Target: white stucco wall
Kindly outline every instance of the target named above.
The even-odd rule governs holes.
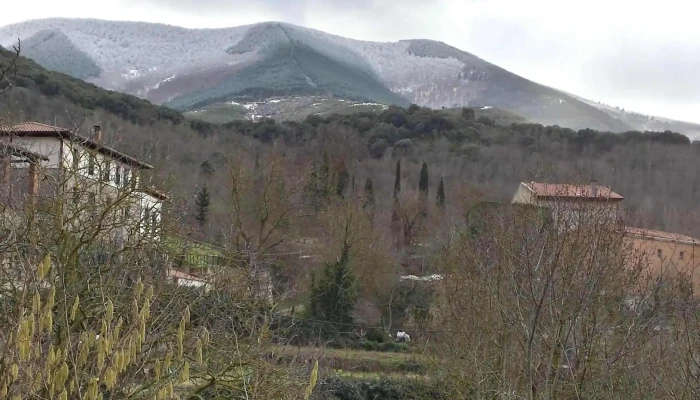
[[[53,137],[12,137],[10,141],[12,143],[25,148],[30,151],[47,157],[50,160],[41,162],[41,168],[59,168],[60,164],[60,157],[62,142],[59,138]],[[27,165],[17,165],[21,168]]]
[[[93,150],[87,148],[77,143],[55,137],[13,137],[12,142],[33,152],[46,156],[50,160],[42,162],[42,168],[53,169],[59,169],[69,174],[76,173],[79,177],[101,182],[98,190],[104,190],[104,185],[110,186],[116,190],[129,184],[135,179],[137,189],[140,185],[138,168]],[[156,236],[159,236],[162,219],[162,202],[158,197],[139,191],[135,195],[136,209],[131,209],[131,215],[139,223],[139,234],[154,235],[152,215],[155,215]],[[63,175],[63,182],[69,185],[75,181],[71,175]],[[94,158],[94,170],[90,175],[90,157]],[[74,155],[77,155],[79,159],[76,172],[74,168]],[[109,180],[105,181],[103,177],[107,168],[109,169]],[[115,191],[109,190],[105,192],[108,197],[112,195]],[[119,185],[115,177],[118,170],[120,174]],[[149,220],[145,221],[147,210]],[[125,170],[127,180],[123,180]],[[26,167],[26,165],[17,165],[17,167]]]

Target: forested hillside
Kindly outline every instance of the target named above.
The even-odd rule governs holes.
[[[156,386],[161,399],[188,392],[205,399],[244,397],[252,381],[259,399],[299,398],[305,390],[313,399],[442,398],[484,398],[506,390],[525,396],[539,390],[560,398],[626,395],[630,398],[664,398],[668,390],[697,395],[696,377],[684,373],[698,344],[697,306],[684,290],[678,296],[660,281],[643,282],[655,291],[636,309],[622,301],[636,286],[638,268],[623,269],[618,245],[621,235],[592,220],[563,236],[541,210],[508,204],[520,181],[587,182],[593,179],[623,195],[626,224],[699,235],[700,146],[683,135],[669,131],[612,133],[519,122],[518,116],[495,108],[431,109],[415,105],[344,114],[311,115],[299,121],[240,120],[219,124],[184,118],[181,113],[128,95],[110,92],[20,58],[0,85],[0,125],[33,120],[88,132],[91,125],[101,124],[106,143],[156,166],[146,181],[171,193],[162,229],[175,237],[153,246],[106,251],[93,239],[87,249],[81,238],[93,238],[105,228],[99,221],[66,224],[50,201],[38,229],[30,222],[26,233],[2,226],[18,248],[31,250],[25,264],[29,279],[13,296],[22,303],[2,302],[4,323],[38,349],[49,334],[83,341],[77,351],[68,340],[34,353],[24,339],[8,347],[22,367],[0,371],[12,394],[43,391],[32,372],[52,365],[48,378],[58,377],[47,393],[76,391],[63,377],[70,374],[96,398],[99,389],[115,397]],[[170,285],[146,267],[163,265],[163,255],[194,273],[203,269],[202,263],[185,263],[191,243],[205,242],[221,263],[211,277],[212,292]],[[248,284],[261,270],[268,273],[274,304],[263,304]],[[397,343],[391,336],[401,329],[409,332],[413,342]],[[124,278],[125,271],[147,278],[147,285]],[[71,240],[65,226],[76,226],[81,240]],[[34,284],[52,279],[52,290],[38,290]],[[14,55],[3,49],[0,64],[7,66]],[[541,364],[566,373],[539,371]],[[548,313],[544,319],[531,317],[541,310]],[[581,347],[569,346],[570,334]],[[146,375],[146,362],[156,371]]]
[[[20,39],[27,44],[26,55],[47,68],[81,78],[105,88],[121,91],[184,111],[193,111],[216,103],[265,101],[274,96],[319,96],[403,106],[413,103],[433,109],[488,106],[509,110],[532,121],[576,129],[587,128],[617,132],[632,130],[669,129],[693,136],[700,132],[700,125],[667,120],[662,124],[650,123],[649,119],[630,118],[586,100],[514,74],[475,55],[440,42],[428,40],[404,40],[386,43],[354,40],[287,23],[271,22],[221,29],[189,29],[150,23],[55,18],[29,21],[0,28],[0,45],[8,46]]]
[[[499,114],[492,109],[432,110],[416,106],[407,108],[391,107],[385,111],[321,117],[312,115],[302,122],[279,122],[267,119],[255,122],[241,121],[218,125],[196,120],[186,121],[180,113],[128,95],[108,91],[62,74],[47,71],[28,59],[19,58],[15,82],[16,90],[7,94],[9,102],[3,102],[3,114],[9,113],[9,121],[34,120],[72,127],[77,123],[85,130],[93,123],[102,123],[110,141],[120,141],[119,147],[148,156],[162,174],[174,176],[170,183],[180,198],[191,198],[198,185],[208,181],[210,187],[225,177],[227,165],[243,143],[257,152],[274,142],[287,148],[291,156],[310,162],[319,155],[302,149],[312,149],[334,132],[339,131],[351,142],[347,146],[358,149],[347,162],[352,174],[362,183],[365,177],[375,177],[375,189],[387,199],[393,181],[391,165],[398,156],[404,157],[405,171],[416,171],[424,160],[445,178],[448,193],[464,186],[488,189],[494,199],[507,200],[520,180],[545,179],[552,181],[595,178],[612,186],[626,197],[626,208],[642,213],[652,227],[680,230],[685,215],[700,211],[693,200],[700,195],[700,179],[696,175],[698,148],[685,136],[670,132],[657,133],[629,132],[621,134],[519,123],[511,124],[509,120],[499,121]],[[217,173],[210,177],[201,175],[200,166],[207,163],[215,166]],[[2,50],[2,61],[7,61],[12,52]],[[460,201],[448,195],[448,201]]]

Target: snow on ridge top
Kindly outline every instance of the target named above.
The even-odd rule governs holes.
[[[492,106],[485,106],[481,107],[481,110],[485,110],[493,108]]]

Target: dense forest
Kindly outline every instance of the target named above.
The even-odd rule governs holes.
[[[168,183],[186,206],[195,207],[191,199],[197,191],[197,184],[208,183],[211,189],[223,178],[225,167],[240,150],[247,154],[259,152],[274,142],[288,149],[289,154],[310,161],[323,155],[318,153],[321,140],[338,132],[348,141],[347,166],[360,183],[372,176],[379,198],[388,198],[393,180],[392,166],[397,158],[404,158],[404,171],[416,172],[424,161],[445,180],[448,203],[459,200],[449,193],[465,185],[487,192],[492,200],[501,201],[508,200],[521,180],[545,179],[552,182],[595,179],[612,187],[624,196],[626,209],[642,224],[651,227],[700,234],[699,228],[684,225],[688,216],[700,212],[694,200],[700,195],[700,186],[695,173],[700,148],[683,135],[671,132],[629,132],[617,134],[586,129],[577,131],[560,127],[526,123],[511,123],[506,119],[484,117],[479,109],[432,110],[414,105],[408,108],[392,107],[381,113],[359,113],[350,115],[310,116],[303,122],[264,120],[254,122],[240,120],[222,126],[197,120],[186,121],[180,113],[131,96],[105,90],[59,73],[47,71],[28,59],[20,58],[16,68],[15,90],[1,111],[15,121],[34,120],[87,130],[90,124],[99,123],[105,126],[109,140],[120,141],[119,147],[145,157],[157,165],[161,177],[174,177]],[[200,176],[202,164],[214,166],[217,173]],[[2,50],[3,61],[7,61],[12,52]],[[215,192],[213,204],[219,200]]]

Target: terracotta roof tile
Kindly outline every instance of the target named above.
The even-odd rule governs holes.
[[[0,127],[0,131],[11,133],[20,133],[18,132],[27,133],[50,132],[66,133],[70,135],[71,131],[65,128],[54,126],[44,124],[35,122],[26,122],[18,124]]]
[[[687,235],[680,234],[648,229],[633,227],[625,227],[624,230],[625,233],[630,235],[654,239],[659,239],[675,241],[690,242],[700,244],[700,240]]]
[[[68,129],[35,122],[25,122],[23,123],[0,127],[0,135],[9,136],[38,136],[42,137],[51,136],[58,136],[74,140],[84,146],[90,148],[131,165],[147,169],[153,169],[151,165],[142,162],[117,150],[88,138],[79,135],[74,133]]]
[[[601,199],[622,200],[624,197],[613,191],[610,187],[598,185],[597,194],[594,198],[592,194],[590,185],[560,184],[554,184],[534,182],[523,183],[539,197],[577,198],[590,199]]]

